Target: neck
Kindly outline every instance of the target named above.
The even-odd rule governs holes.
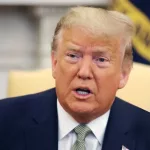
[[[100,116],[102,115],[95,115],[91,114],[93,115],[81,114],[71,114],[71,115],[78,123],[83,124],[87,124]]]

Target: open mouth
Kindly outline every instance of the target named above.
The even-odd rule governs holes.
[[[75,90],[77,94],[85,96],[91,94],[92,93],[89,89],[85,88],[78,88]]]

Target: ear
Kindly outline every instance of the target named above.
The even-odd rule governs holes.
[[[129,77],[129,75],[131,70],[130,66],[129,68],[125,68],[125,65],[122,69],[120,77],[120,80],[118,89],[120,89],[124,87],[125,87],[126,83],[127,84]]]
[[[56,69],[57,61],[56,52],[54,51],[52,51],[51,54],[52,68],[52,75],[55,80],[56,77]]]

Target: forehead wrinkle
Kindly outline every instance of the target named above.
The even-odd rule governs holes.
[[[108,46],[89,46],[85,47],[74,44],[74,43],[69,42],[65,45],[67,45],[67,48],[68,50],[79,51],[85,52],[86,51],[89,53],[96,55],[108,54],[113,55],[116,53]]]
[[[119,48],[120,38],[116,37],[118,38],[114,37],[109,38],[105,39],[107,38],[97,37],[92,37],[94,38],[89,37],[89,41],[91,42],[87,43],[86,42],[82,44],[83,43],[79,41],[79,39],[80,37],[77,38],[75,35],[75,38],[72,34],[74,33],[70,32],[68,31],[70,30],[65,30],[65,32],[63,32],[63,43],[64,41],[65,45],[69,45],[72,49],[72,47],[78,50],[90,49],[91,47],[92,49],[95,48],[93,49],[97,48],[98,50],[102,48],[102,47],[108,49],[111,53],[111,51],[113,52],[117,52],[115,51]],[[65,33],[69,33],[69,35],[67,34]]]
[[[74,43],[69,41],[70,42],[66,42],[66,46],[70,48],[71,49],[80,50],[81,48],[82,47]]]
[[[103,40],[98,42],[98,41],[95,40],[93,43],[89,43],[88,45],[82,45],[82,43],[80,44],[77,42],[73,40],[69,40],[68,39],[67,44],[78,49],[82,48],[86,49],[88,49],[86,48],[91,49],[95,51],[102,51],[109,50],[111,51],[115,49],[115,51],[119,44],[119,41],[117,40],[111,40],[106,42],[106,41],[104,42]]]
[[[78,41],[80,38],[78,34],[78,33],[80,34],[82,30],[81,31],[79,27],[75,27],[77,28],[65,29],[62,35],[63,37],[63,39],[66,43],[66,41],[70,41],[75,44],[80,46],[84,46],[85,47],[81,41],[78,42]],[[81,39],[85,44],[86,40],[89,41],[89,45],[95,46],[94,45],[98,44],[101,45],[99,44],[103,45],[103,44],[108,42],[110,38],[107,37],[107,38],[101,35],[97,36],[93,35],[85,30],[87,32],[83,32],[83,37],[82,35]]]
[[[68,40],[65,42],[67,46],[74,47],[78,49],[81,48],[90,48],[96,51],[103,51],[107,49],[107,50],[112,49],[112,47],[111,49],[112,45],[108,43],[109,44],[104,43],[103,41],[98,43],[99,42],[95,43],[92,43],[88,45],[84,46],[85,45],[79,44],[79,43],[72,40]]]

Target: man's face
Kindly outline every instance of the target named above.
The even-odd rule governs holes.
[[[71,28],[63,31],[62,37],[61,41],[59,41],[56,54],[52,52],[52,60],[53,76],[56,82],[56,92],[60,103],[65,110],[70,114],[79,122],[88,122],[103,114],[110,109],[115,97],[117,89],[124,87],[127,81],[128,73],[123,73],[122,69],[123,53],[120,49],[120,41],[116,39],[109,39],[97,37],[92,36],[84,30],[80,28]]]

